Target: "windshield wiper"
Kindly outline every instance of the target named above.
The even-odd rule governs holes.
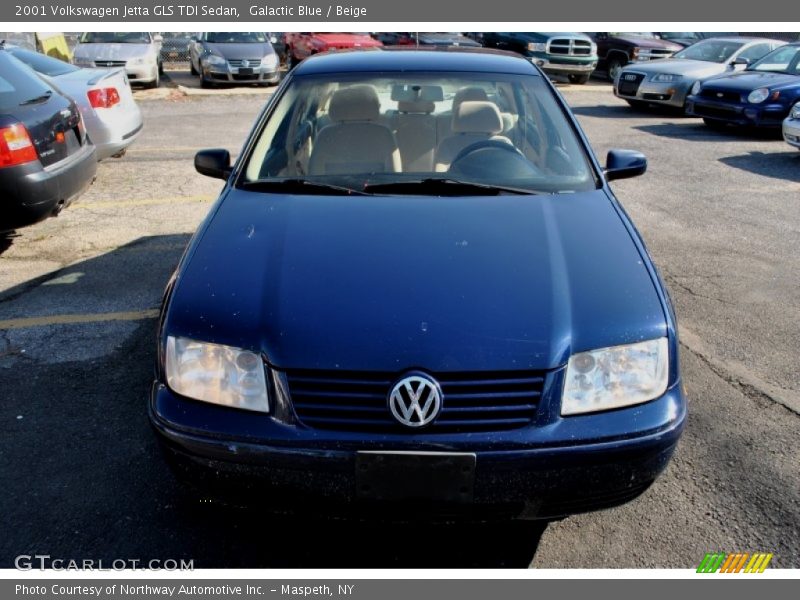
[[[451,178],[423,178],[425,179],[368,184],[364,188],[364,192],[377,193],[393,193],[404,194],[421,193],[448,195],[497,195],[501,194],[534,195],[540,193],[527,189],[504,186],[500,186],[460,180]]]
[[[25,100],[18,105],[24,106],[33,104],[43,102],[49,99],[53,92],[49,90],[39,96]]]
[[[243,189],[267,192],[283,192],[309,194],[332,195],[372,195],[364,191],[343,186],[321,182],[317,182],[299,178],[286,178],[288,179],[270,180],[261,180],[250,182],[246,182],[242,184]]]

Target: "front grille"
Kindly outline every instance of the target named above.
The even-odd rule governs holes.
[[[670,50],[664,49],[648,49],[640,52],[640,58],[646,58],[648,57],[653,60],[671,57],[674,52]]]
[[[261,59],[256,58],[256,59],[230,59],[228,62],[231,68],[236,68],[244,67],[246,68],[258,68],[260,65]],[[243,64],[244,60],[248,61],[247,67]]]
[[[576,56],[587,56],[591,55],[591,42],[585,40],[581,40],[565,38],[558,38],[548,41],[548,53],[553,54]]]
[[[93,64],[97,67],[126,67],[126,61],[122,60],[96,60]]]
[[[699,96],[719,101],[724,101],[740,103],[741,101],[741,96],[738,92],[724,91],[719,91],[711,89],[702,89]]]
[[[622,72],[619,77],[617,89],[617,94],[625,96],[636,96],[639,88],[644,78],[644,74],[627,72]]]
[[[286,374],[291,400],[298,419],[309,427],[332,430],[391,433],[416,433],[420,431],[402,426],[394,420],[388,407],[387,396],[391,388],[400,377],[398,373],[387,373],[312,371],[293,371]],[[429,433],[469,432],[507,430],[529,425],[534,419],[544,383],[543,372],[505,372],[432,374],[442,388],[442,408],[438,417],[422,431]]]

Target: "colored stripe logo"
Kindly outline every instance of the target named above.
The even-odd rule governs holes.
[[[696,571],[698,573],[763,573],[769,564],[773,557],[773,553],[729,553],[718,552],[716,553],[706,553]]]

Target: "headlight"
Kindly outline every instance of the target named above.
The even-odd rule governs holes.
[[[149,61],[150,57],[146,56],[141,56],[143,57],[136,57],[128,60],[127,63],[129,65],[142,65],[146,64],[152,61]]]
[[[675,74],[660,73],[655,75],[652,79],[653,82],[671,83],[679,81],[682,77],[681,75]]]
[[[791,111],[790,115],[792,119],[800,119],[800,103],[796,104],[795,104]]]
[[[697,81],[692,85],[691,92],[692,95],[696,95],[700,92],[702,85],[700,81]]]
[[[278,66],[278,57],[274,52],[263,57],[261,61],[261,66],[268,70],[272,70]]]
[[[222,345],[200,342],[185,338],[168,336],[166,347],[165,367],[167,383],[172,390],[181,395],[197,400],[242,409],[268,413],[269,407],[264,365],[259,355],[249,351]]]
[[[667,337],[654,340],[578,353],[571,356],[568,363],[562,400],[561,415],[570,415],[600,411],[643,403],[661,396],[667,388],[668,376],[668,346]]]
[[[209,65],[216,65],[221,66],[227,64],[227,61],[222,57],[218,55],[214,54],[208,54],[203,58],[203,62]]]
[[[590,45],[590,54],[592,55],[596,55],[597,53],[597,44],[593,42]]]
[[[750,93],[747,98],[748,102],[755,104],[760,103],[767,99],[769,95],[769,88],[758,88]]]
[[[546,43],[536,43],[532,42],[527,45],[528,51],[535,52],[546,52]]]

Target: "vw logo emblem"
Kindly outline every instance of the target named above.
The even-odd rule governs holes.
[[[246,67],[245,68],[249,67],[249,62],[247,59],[243,59],[241,63],[242,67]]]
[[[396,420],[403,425],[414,428],[422,427],[432,422],[439,415],[442,405],[442,392],[437,382],[424,374],[416,374],[404,377],[395,384],[389,393],[388,400],[389,409]]]

